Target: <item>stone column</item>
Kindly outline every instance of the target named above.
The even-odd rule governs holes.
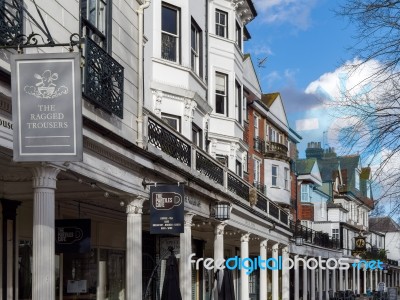
[[[360,287],[361,289],[360,284],[360,268],[358,265],[356,268],[356,276],[357,276],[356,280],[356,284],[357,294],[361,294]]]
[[[345,269],[345,277],[344,286],[345,290],[348,290],[349,288],[349,276],[348,272],[349,274],[349,269]]]
[[[373,285],[373,274],[374,274],[372,269],[370,269],[370,277],[369,275],[370,282],[370,286],[371,292],[374,290]]]
[[[192,272],[191,265],[189,262],[189,258],[192,251],[192,240],[191,231],[192,221],[194,214],[192,213],[186,213],[184,217],[184,232],[180,234],[180,254],[179,269],[180,287],[182,298],[182,300],[191,300],[192,282]]]
[[[379,282],[382,282],[383,280],[383,273],[381,268],[379,271]]]
[[[308,300],[307,294],[308,288],[307,276],[308,274],[307,264],[304,261],[303,266],[303,300]],[[304,260],[307,261],[307,257],[304,257]]]
[[[127,237],[126,260],[126,300],[142,299],[142,212],[143,204],[146,198],[140,196],[136,197],[129,197],[129,202],[126,209],[127,217]]]
[[[214,266],[216,262],[221,262],[224,258],[224,228],[227,224],[225,222],[221,222],[215,226],[214,234]],[[216,266],[215,269],[216,271]]]
[[[363,293],[366,294],[367,292],[367,270],[364,265],[363,272]]]
[[[290,275],[289,270],[288,268],[283,266],[282,271],[282,282],[281,286],[282,292],[282,300],[289,300],[290,296],[289,292],[290,286]],[[282,261],[287,261],[289,258],[289,249],[287,244],[283,249],[282,247]],[[289,289],[288,287],[289,284]]]
[[[342,291],[344,290],[343,277],[343,269],[339,269],[339,290]]]
[[[323,283],[323,271],[325,270],[321,269],[321,266],[319,266],[318,271],[318,299],[320,300],[324,298],[322,298],[323,296],[323,288],[324,290]]]
[[[294,265],[294,300],[299,300],[299,266]],[[294,258],[294,263],[299,256],[297,254]]]
[[[336,269],[333,269],[332,272],[332,279],[331,277],[332,283],[332,289],[334,293],[337,291],[336,281],[337,281]]]
[[[265,264],[265,268],[260,268],[260,299],[267,299],[267,267]],[[262,240],[260,244],[260,256],[262,260],[266,260],[267,258],[267,248],[268,240]]]
[[[311,300],[315,300],[315,282],[316,280],[315,269],[311,269],[311,287],[310,296]]]
[[[240,299],[243,300],[249,300],[249,277],[245,268],[241,268],[240,275]],[[244,259],[249,258],[249,238],[250,234],[246,233],[241,236],[241,255],[242,263]]]
[[[352,289],[355,294],[356,288],[357,290],[356,281],[356,272],[355,268],[352,268]]]
[[[326,298],[324,299],[329,299],[329,295],[330,283],[330,278],[329,274],[330,270],[326,267],[325,285],[325,291],[326,289],[325,295],[326,293]]]
[[[379,284],[378,275],[378,269],[375,269],[375,285],[374,290],[377,290],[378,288],[378,282]]]
[[[276,270],[272,270],[272,300],[279,300],[279,271],[277,268]],[[278,259],[279,244],[277,243],[272,246],[272,257],[277,263]]]
[[[34,197],[33,202],[33,242],[32,265],[32,300],[55,299],[55,193],[57,176],[61,169],[47,165],[43,165],[32,168]]]

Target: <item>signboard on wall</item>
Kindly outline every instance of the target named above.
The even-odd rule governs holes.
[[[55,220],[55,249],[56,253],[85,253],[90,252],[91,248],[91,219],[62,219],[60,220]]]
[[[82,161],[82,122],[80,65],[78,53],[54,53],[52,54],[38,54],[16,55],[11,56],[12,102],[14,156],[14,161]]]
[[[150,234],[175,234],[184,232],[184,187],[181,185],[163,185],[161,186],[154,186],[150,187]]]

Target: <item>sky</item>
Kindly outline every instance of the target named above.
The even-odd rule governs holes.
[[[280,92],[284,102],[290,125],[294,129],[304,138],[298,146],[300,157],[304,157],[307,143],[313,141],[320,142],[325,146],[335,146],[339,148],[338,141],[330,129],[336,120],[327,117],[327,107],[322,104],[321,98],[332,98],[337,96],[341,86],[346,86],[347,82],[343,67],[346,61],[350,61],[355,58],[350,48],[356,43],[354,39],[355,29],[344,18],[336,15],[335,11],[341,1],[321,0],[253,0],[258,16],[247,25],[252,38],[245,44],[245,51],[251,54],[264,93]],[[256,65],[266,58],[260,67]]]

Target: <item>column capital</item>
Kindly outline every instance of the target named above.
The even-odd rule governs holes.
[[[269,239],[266,239],[260,242],[260,247],[262,247],[267,248],[268,240]]]
[[[224,233],[224,229],[227,224],[226,222],[220,222],[222,223],[217,223],[219,224],[215,225],[215,235],[223,235]]]
[[[191,227],[192,225],[192,220],[195,215],[194,213],[190,212],[186,213],[185,212],[184,219],[184,226],[187,227]]]
[[[56,189],[57,174],[62,170],[58,167],[43,163],[44,164],[33,166],[31,169],[33,175],[32,180],[32,184],[33,188],[45,188]]]
[[[240,241],[243,242],[248,243],[250,239],[250,233],[246,233],[242,235]]]
[[[129,202],[126,207],[126,213],[129,214],[142,214],[143,212],[143,205],[144,201],[148,200],[148,199],[142,196],[138,196],[134,197],[135,196],[129,196]]]
[[[274,243],[276,244],[272,245],[272,251],[274,252],[278,252],[279,250],[279,243]]]

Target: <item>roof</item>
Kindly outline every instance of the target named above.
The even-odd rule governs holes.
[[[306,159],[302,159],[296,160],[296,168],[297,174],[301,175],[306,174],[310,174],[314,165],[315,164],[317,160],[314,158],[310,158]]]
[[[278,97],[281,94],[277,92],[275,93],[263,94],[261,99],[262,103],[264,103],[269,109],[271,106]]]
[[[382,232],[395,232],[400,231],[400,226],[390,217],[370,217],[369,220],[369,229],[374,230]]]

